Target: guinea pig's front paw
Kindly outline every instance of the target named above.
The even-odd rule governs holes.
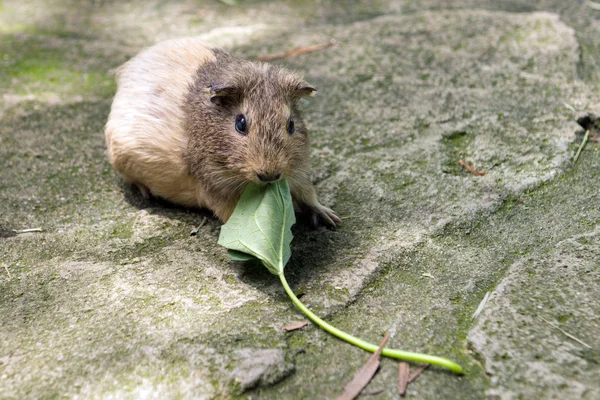
[[[145,200],[149,200],[152,194],[151,193],[148,187],[140,183],[136,183],[135,185],[136,185],[140,192],[142,196]]]
[[[321,225],[324,225],[331,228],[335,228],[341,221],[334,211],[329,208],[324,206],[319,203],[315,203],[317,204],[306,207],[305,213],[309,219],[312,226],[317,227]]]

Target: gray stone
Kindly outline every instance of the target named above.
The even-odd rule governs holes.
[[[233,356],[236,360],[236,364],[230,375],[231,379],[237,384],[239,384],[241,390],[244,391],[259,386],[269,385],[277,382],[289,374],[293,371],[293,365],[285,362],[285,353],[279,349],[240,349],[234,352]]]
[[[590,232],[575,235],[556,243],[555,251],[546,256],[527,257],[510,266],[505,277],[494,291],[482,315],[469,333],[469,340],[475,349],[486,361],[486,372],[493,377],[488,394],[504,398],[532,397],[555,398],[599,398],[598,376],[600,360],[597,334],[600,330],[600,320],[597,312],[600,307],[599,296],[588,295],[599,291],[599,232],[597,228]],[[547,285],[557,281],[559,285]]]

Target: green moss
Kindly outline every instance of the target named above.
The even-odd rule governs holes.
[[[0,65],[3,72],[0,76],[0,87],[13,93],[24,95],[33,93],[43,98],[54,94],[71,96],[80,95],[91,95],[108,98],[114,94],[116,88],[113,77],[108,75],[106,65],[92,65],[81,63],[82,59],[90,56],[78,41],[71,40],[74,36],[59,32],[44,32],[44,35],[36,36],[31,34],[15,33],[0,35]],[[59,38],[51,40],[52,35]]]
[[[226,282],[232,285],[236,283],[237,281],[237,279],[235,275],[231,274],[228,274],[224,276],[225,283]]]
[[[564,314],[560,315],[557,317],[557,321],[561,323],[565,323],[569,321],[573,316],[573,313],[568,313],[570,314]]]
[[[299,332],[291,332],[286,335],[286,340],[289,346],[292,351],[296,351],[305,350],[309,344],[305,331],[297,331]],[[303,329],[306,330],[308,328]]]
[[[110,233],[108,238],[113,238],[128,239],[132,237],[133,231],[133,223],[130,221],[122,221],[117,223]]]
[[[442,148],[442,157],[441,168],[442,172],[455,175],[465,175],[469,173],[457,162],[460,160],[465,160],[471,158],[472,146],[474,139],[474,134],[464,131],[454,131],[443,136],[441,140]]]

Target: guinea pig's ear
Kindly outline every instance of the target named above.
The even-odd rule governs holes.
[[[305,82],[301,82],[294,90],[294,96],[299,99],[300,98],[311,96],[309,97],[315,96],[317,89]]]
[[[219,105],[223,105],[232,103],[238,97],[239,93],[239,88],[233,85],[227,84],[211,84],[208,88],[210,99],[213,104]]]

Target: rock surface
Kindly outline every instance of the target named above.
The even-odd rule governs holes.
[[[275,278],[259,265],[230,262],[216,243],[220,224],[214,219],[198,229],[206,211],[185,210],[155,199],[146,201],[113,172],[104,155],[103,130],[114,89],[113,70],[143,47],[163,39],[195,35],[248,59],[337,39],[336,47],[276,62],[302,72],[320,93],[303,108],[312,137],[314,177],[321,201],[338,212],[344,221],[336,232],[296,226],[292,258],[285,271],[292,287],[314,311],[342,329],[375,343],[390,329],[392,347],[447,356],[466,367],[463,377],[432,368],[408,388],[407,398],[600,398],[600,208],[600,154],[596,140],[600,135],[600,12],[596,3],[585,1],[429,1],[253,2],[149,2],[7,0],[0,7],[0,389],[0,399],[47,398],[335,398],[369,355],[312,326],[287,334],[281,327],[300,318]],[[397,361],[386,359],[367,390],[385,390],[378,398],[396,398]],[[593,136],[576,164],[572,160],[586,128]],[[457,163],[462,159],[487,175],[474,176]],[[44,232],[15,233],[40,226]],[[487,294],[480,315],[471,317]]]

